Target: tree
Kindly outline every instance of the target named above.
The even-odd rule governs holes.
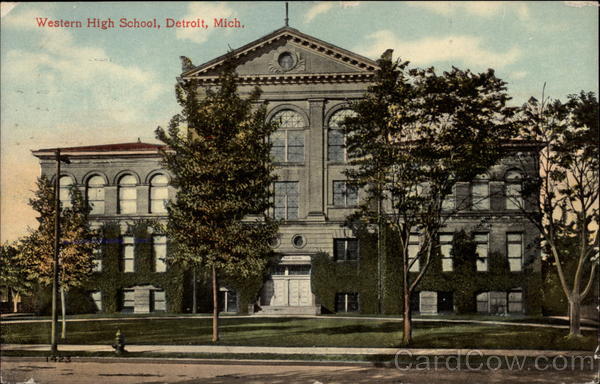
[[[59,286],[61,294],[62,320],[62,338],[66,338],[66,295],[71,288],[80,287],[91,276],[94,265],[94,251],[98,245],[98,238],[95,232],[90,229],[88,218],[90,210],[81,193],[77,187],[72,187],[70,191],[71,203],[69,207],[61,207],[61,211],[59,267]],[[30,279],[37,282],[44,287],[53,286],[53,271],[55,215],[55,191],[47,177],[43,176],[38,179],[34,198],[29,200],[29,205],[40,215],[36,218],[39,223],[37,230],[33,230],[21,241],[21,251]]]
[[[389,53],[381,58],[374,82],[363,99],[352,106],[357,116],[347,118],[344,123],[351,168],[346,173],[350,182],[360,187],[366,187],[367,198],[358,215],[364,219],[388,226],[397,234],[400,246],[397,255],[403,263],[403,343],[408,344],[412,341],[411,296],[427,271],[433,255],[437,250],[438,231],[452,212],[444,212],[444,201],[452,192],[453,185],[460,181],[469,181],[486,170],[505,155],[503,143],[514,136],[514,125],[511,119],[516,109],[505,106],[509,98],[506,92],[506,83],[495,77],[493,70],[478,74],[457,69],[437,75],[433,69],[408,69],[408,62],[392,61]],[[410,233],[419,233],[421,238],[419,251],[413,258],[409,253]],[[419,266],[419,272],[412,272],[413,266]],[[388,208],[374,210],[375,206]]]
[[[18,303],[21,296],[31,291],[31,281],[29,281],[27,272],[22,259],[19,253],[18,246],[13,244],[6,243],[0,246],[0,286],[5,286],[12,302],[13,306],[12,311],[16,313],[18,310]]]
[[[561,288],[569,303],[570,335],[580,335],[581,302],[591,291],[598,266],[599,184],[599,153],[598,102],[594,93],[582,91],[578,94],[569,95],[566,103],[556,100],[552,101],[542,96],[542,101],[532,98],[522,108],[523,117],[522,134],[526,139],[540,141],[544,146],[539,155],[539,174],[528,174],[524,166],[523,195],[526,199],[513,198],[514,204],[520,207],[540,231],[545,249],[556,269]],[[539,211],[527,212],[524,208],[524,202],[535,196],[539,189]],[[568,249],[563,245],[575,242],[575,257],[570,257]],[[569,263],[574,263],[574,268],[569,268]]]
[[[225,62],[216,89],[206,89],[205,97],[198,97],[199,85],[196,80],[187,80],[176,87],[177,99],[183,111],[173,117],[167,131],[159,127],[156,131],[157,137],[169,146],[163,154],[165,164],[174,176],[174,184],[178,189],[176,200],[168,206],[169,216],[167,230],[172,242],[178,244],[173,256],[177,260],[204,267],[211,271],[213,300],[213,342],[218,341],[218,277],[233,275],[246,278],[260,278],[269,258],[273,255],[270,245],[277,234],[277,223],[267,215],[267,210],[272,206],[270,187],[274,180],[268,136],[276,130],[275,125],[266,121],[266,106],[256,106],[261,91],[257,88],[246,98],[240,97],[237,91],[238,80],[233,59],[229,58]]]

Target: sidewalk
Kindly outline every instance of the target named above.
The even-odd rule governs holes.
[[[569,325],[551,324],[528,322],[493,320],[459,319],[442,318],[413,318],[413,322],[433,323],[437,322],[452,323],[462,323],[490,325],[497,325],[562,329],[569,329]],[[221,317],[224,319],[249,318],[302,318],[331,319],[375,320],[379,321],[402,322],[402,317],[351,316],[307,315],[238,315]],[[204,319],[210,318],[207,314],[202,315],[172,316],[114,317],[84,318],[67,318],[67,322],[119,321],[160,320],[201,318]],[[8,319],[3,316],[2,321],[8,324],[18,324],[51,322],[51,319]],[[582,321],[582,324],[588,324],[588,326],[582,326],[580,330],[587,331],[598,331],[598,324],[593,321]]]
[[[298,355],[394,355],[400,351],[400,356],[410,356],[429,355],[433,356],[452,355],[470,356],[475,357],[483,355],[531,357],[544,356],[584,356],[593,355],[593,351],[570,351],[536,350],[483,349],[457,349],[435,348],[430,349],[420,348],[365,348],[313,347],[260,347],[238,346],[188,345],[126,345],[126,351],[134,353],[162,353],[166,354],[179,353],[197,354],[201,353],[212,354],[265,354]],[[74,345],[64,344],[59,346],[59,351],[64,352],[82,351],[87,352],[115,352],[110,345]],[[50,344],[1,344],[0,349],[4,351],[50,351]]]

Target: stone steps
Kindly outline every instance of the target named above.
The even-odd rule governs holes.
[[[262,306],[260,310],[254,313],[253,315],[310,315],[316,315],[320,314],[320,306]]]

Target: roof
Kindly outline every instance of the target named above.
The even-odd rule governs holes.
[[[118,153],[127,154],[157,153],[162,149],[166,148],[167,145],[150,143],[139,142],[118,143],[98,145],[82,146],[71,147],[49,148],[34,150],[31,152],[36,156],[44,156],[53,155],[58,148],[62,152],[60,153],[77,155],[92,154],[100,155],[105,154],[109,155]]]
[[[191,76],[198,75],[218,66],[228,57],[232,55],[239,58],[263,46],[281,38],[291,37],[302,41],[305,45],[357,66],[366,71],[372,71],[379,67],[376,61],[326,42],[312,36],[303,33],[291,27],[285,26],[274,31],[260,38],[230,52],[213,59],[205,63],[185,71],[181,74],[181,78],[187,78]]]

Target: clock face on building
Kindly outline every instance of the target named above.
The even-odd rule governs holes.
[[[294,67],[295,63],[295,59],[293,55],[289,52],[284,52],[279,55],[278,59],[278,63],[281,68],[285,71],[289,71],[290,70]]]

